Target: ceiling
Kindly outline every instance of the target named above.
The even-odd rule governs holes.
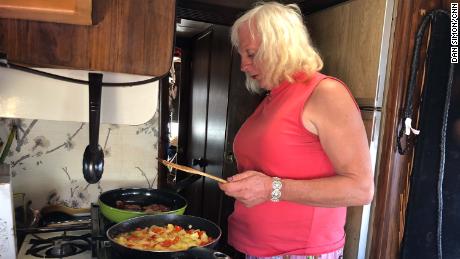
[[[211,26],[211,24],[230,25],[246,10],[250,9],[255,4],[261,0],[177,0],[177,6],[176,10],[177,20],[176,32],[179,37],[191,37]],[[277,2],[288,3],[297,3],[301,9],[303,14],[306,15],[346,1],[348,0],[280,0]]]
[[[256,3],[261,0],[181,0],[177,0],[177,5],[176,12],[178,18],[183,18],[189,20],[225,25],[231,25],[244,11],[249,9]],[[279,2],[286,3],[297,3],[305,16],[306,15],[346,1],[348,0],[279,0]]]
[[[213,0],[196,0],[188,1],[186,0],[186,2],[194,2],[206,4],[211,5],[221,6],[222,7],[233,8],[237,9],[246,10],[253,6],[253,4],[260,1],[261,0],[217,0],[219,1]],[[297,3],[306,2],[306,0],[302,0],[282,1],[282,0],[278,2],[287,3]]]

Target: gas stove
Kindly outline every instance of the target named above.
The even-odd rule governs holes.
[[[106,259],[117,259],[121,257],[111,251],[110,243],[106,237],[105,232],[107,228],[114,224],[101,215],[98,205],[93,204],[91,208],[91,217],[90,224],[82,230],[81,224],[79,227],[71,226],[53,228],[43,227],[39,228],[33,233],[26,235],[17,256],[18,259],[49,258],[82,259],[89,259],[93,258]]]
[[[78,230],[74,231],[51,232],[28,234],[25,239],[18,254],[18,259],[39,258],[57,258],[80,259],[85,259],[92,258],[91,243],[91,234],[89,230]]]
[[[115,224],[104,217],[101,213],[98,205],[93,204],[91,208],[91,223],[84,229],[77,229],[71,226],[67,227],[63,230],[57,231],[47,231],[49,232],[38,231],[35,233],[26,235],[17,256],[18,259],[52,258],[73,259],[125,259],[126,257],[119,254],[116,250],[111,247],[111,243],[106,236],[107,229]],[[190,258],[189,256],[181,255],[174,259],[185,259]]]

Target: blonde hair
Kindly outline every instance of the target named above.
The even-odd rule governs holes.
[[[255,63],[260,64],[259,68],[266,78],[268,84],[275,86],[285,80],[293,82],[292,76],[295,72],[302,71],[309,75],[322,69],[323,62],[317,51],[313,48],[307,28],[304,24],[300,8],[295,4],[284,5],[276,2],[258,2],[255,7],[248,11],[242,16],[236,20],[231,29],[231,41],[233,46],[238,48],[239,44],[238,31],[241,25],[247,22],[252,37],[257,33],[260,38],[261,42],[260,46],[255,56]],[[253,92],[260,92],[260,88],[256,80],[252,79],[250,76],[246,76],[246,85],[249,90]]]

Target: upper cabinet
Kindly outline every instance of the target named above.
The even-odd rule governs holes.
[[[0,17],[4,18],[21,19],[39,21],[53,22],[84,25],[91,25],[92,23],[91,15],[92,7],[92,0],[13,0],[0,0]]]
[[[176,4],[174,0],[138,0],[134,1],[118,0],[98,0],[92,2],[92,25],[78,25],[53,22],[43,22],[24,19],[29,17],[15,17],[20,19],[12,19],[0,13],[0,52],[5,53],[9,62],[19,63],[37,67],[67,68],[155,76],[162,76],[168,72],[172,62],[175,20],[175,8]],[[63,4],[59,6],[58,2],[72,2],[76,6],[85,2],[80,0],[54,1],[11,1],[0,0],[5,3],[9,2],[44,3],[54,4],[56,8],[62,10],[69,7]]]
[[[337,77],[344,81],[350,89],[360,106],[382,107],[382,103],[384,83],[391,26],[392,8],[392,0],[355,0],[320,11],[307,16],[306,21],[314,43],[323,58],[325,66],[323,70],[326,74]]]

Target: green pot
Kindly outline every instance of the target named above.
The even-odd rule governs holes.
[[[99,196],[98,205],[99,203],[101,213],[108,219],[116,223],[124,221],[128,219],[140,216],[149,215],[148,213],[128,210],[120,209],[116,207],[116,201],[122,201],[129,204],[134,204],[142,206],[145,206],[153,204],[161,204],[170,208],[172,210],[165,212],[159,212],[154,214],[176,214],[183,215],[187,206],[187,200],[177,193],[163,190],[142,188],[129,188],[127,189],[121,188],[119,189],[111,190],[103,193]]]

